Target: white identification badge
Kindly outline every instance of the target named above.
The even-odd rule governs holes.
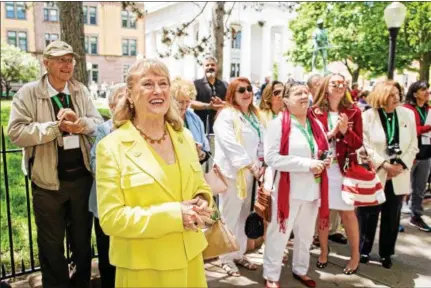
[[[383,190],[381,190],[377,192],[376,195],[376,199],[379,204],[381,204],[385,202],[386,200],[386,198]]]
[[[65,150],[75,149],[80,147],[79,138],[79,136],[77,135],[71,135],[63,137],[64,149]]]
[[[430,132],[423,134],[421,137],[422,146],[423,145],[431,145],[431,137],[430,139],[431,133]]]
[[[264,146],[262,141],[260,141],[258,146],[257,155],[259,160],[263,161],[264,157],[264,149],[263,145]]]

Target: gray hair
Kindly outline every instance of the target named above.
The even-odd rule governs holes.
[[[206,55],[203,60],[206,61],[210,60],[216,63],[217,65],[218,61],[217,58],[211,55]]]
[[[319,74],[314,74],[312,75],[308,78],[307,83],[306,83],[309,88],[311,87],[312,83],[315,78],[323,78],[323,76]]]
[[[113,102],[115,98],[115,96],[119,93],[121,89],[126,88],[126,83],[118,83],[110,87],[106,94],[106,97],[108,106],[109,106],[114,103]]]

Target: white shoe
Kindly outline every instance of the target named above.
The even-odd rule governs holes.
[[[406,202],[403,202],[401,210],[401,213],[406,214],[411,214],[411,211],[409,207]]]

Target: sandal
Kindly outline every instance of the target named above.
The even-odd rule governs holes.
[[[279,282],[269,281],[271,280],[265,280],[265,288],[278,288],[280,287]]]
[[[351,268],[345,267],[343,271],[343,274],[347,275],[351,275],[356,274],[359,268],[359,263],[357,267],[355,268],[357,269],[353,269]]]
[[[225,263],[222,265],[222,269],[230,276],[235,277],[239,277],[241,276],[239,272],[238,267],[233,263]]]
[[[238,260],[234,260],[234,263],[238,265],[243,267],[248,270],[257,270],[257,265],[252,263],[252,262],[245,257],[242,258]]]
[[[325,262],[321,262],[318,260],[316,264],[317,268],[322,269],[326,268],[328,264],[328,260]],[[327,258],[329,258],[330,249],[328,246],[328,251]]]

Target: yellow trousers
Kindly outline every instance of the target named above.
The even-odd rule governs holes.
[[[172,270],[153,270],[149,269],[143,270],[133,270],[117,267],[116,272],[116,279],[115,287],[121,288],[126,287],[130,288],[151,287],[207,287],[207,285],[202,254],[189,261],[187,268],[182,269]]]

